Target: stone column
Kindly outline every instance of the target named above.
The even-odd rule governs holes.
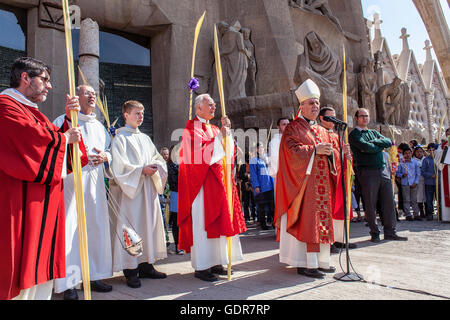
[[[53,89],[50,91],[46,101],[39,105],[40,110],[52,121],[57,117],[65,112],[64,108],[66,100],[66,95],[69,91],[65,43],[65,37],[62,31],[50,28],[44,28],[39,26],[39,9],[36,7],[27,11],[27,55],[40,60],[44,62],[50,66],[52,70],[51,75],[51,81]]]
[[[88,17],[82,21],[80,26],[79,49],[79,66],[86,81],[86,84],[90,85],[99,95],[99,27],[97,23]],[[104,118],[100,110],[97,110],[97,118],[102,122]],[[83,79],[80,71],[79,73],[78,80],[78,85],[83,84]]]
[[[97,93],[99,89],[99,27],[97,23],[88,17],[81,22],[79,42],[79,66],[83,73],[87,83],[94,88]],[[78,85],[82,84],[82,79],[81,74],[79,74]]]
[[[428,135],[428,139],[426,139],[430,142],[434,141],[433,124],[434,123],[435,123],[432,111],[433,107],[434,97],[434,88],[430,88],[432,89],[426,89],[425,92],[425,100],[426,104]]]

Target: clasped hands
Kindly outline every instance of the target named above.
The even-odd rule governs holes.
[[[315,146],[316,154],[319,155],[324,155],[328,156],[332,154],[333,152],[333,147],[331,143],[320,143]],[[347,159],[351,161],[352,160],[351,155],[350,145],[348,144],[347,143],[344,147],[343,152],[344,150],[344,155]]]

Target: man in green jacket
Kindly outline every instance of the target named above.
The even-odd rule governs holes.
[[[406,241],[407,237],[401,237],[396,234],[396,219],[391,177],[385,174],[384,169],[386,165],[383,154],[383,150],[392,146],[391,140],[385,137],[375,130],[368,129],[368,125],[370,121],[370,115],[368,109],[362,108],[355,113],[355,122],[356,126],[349,135],[349,142],[353,154],[356,167],[356,177],[360,183],[364,201],[366,220],[369,224],[371,239],[372,242],[380,242],[380,231],[377,224],[376,215],[376,205],[378,197],[380,197],[381,206],[381,210],[384,226],[384,240],[397,240]]]

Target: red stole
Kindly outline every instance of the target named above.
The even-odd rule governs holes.
[[[82,137],[81,140],[78,144],[82,154],[81,155],[81,166],[83,167],[87,165],[89,161],[88,158],[86,148]],[[68,154],[66,158],[67,175],[68,174],[72,173],[73,170],[72,166],[73,148],[73,144],[69,144],[71,145],[68,145]],[[71,128],[70,124],[71,120],[66,117],[65,115],[63,124],[61,128],[62,132],[65,132]]]
[[[205,229],[208,238],[218,238],[223,235],[229,237],[246,231],[245,220],[244,220],[235,182],[233,181],[233,219],[231,223],[231,216],[229,211],[224,182],[222,161],[209,165],[213,153],[214,143],[214,138],[218,135],[220,130],[216,126],[210,125],[210,133],[205,124],[195,118],[188,121],[182,137],[180,152],[178,210],[179,242],[179,248],[189,252],[193,244],[192,223],[192,205],[202,186],[204,191]]]
[[[328,132],[330,141],[333,145],[333,149],[338,150],[337,156],[335,160],[337,172],[336,179],[335,190],[332,194],[333,199],[332,201],[334,206],[333,215],[333,219],[338,220],[344,220],[344,206],[342,194],[343,194],[342,181],[342,175],[341,158],[339,144],[339,138],[337,133],[332,132]],[[347,160],[348,159],[344,158],[344,174],[346,174],[347,164]],[[346,214],[350,215],[350,220],[353,216],[352,209]],[[344,144],[342,140],[342,147]]]
[[[444,192],[444,201],[445,207],[450,207],[450,199],[449,172],[449,165],[445,164],[442,173],[442,180]],[[448,141],[442,143],[441,149],[442,147],[443,151],[446,146],[448,149]]]

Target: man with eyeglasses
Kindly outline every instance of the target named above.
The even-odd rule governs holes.
[[[195,271],[194,277],[204,281],[213,282],[220,279],[215,275],[227,275],[227,270],[222,266],[228,264],[228,243],[226,237],[231,237],[231,244],[232,262],[244,259],[240,242],[239,234],[246,231],[246,226],[234,179],[232,179],[232,190],[233,206],[231,214],[229,209],[223,170],[223,159],[225,155],[225,148],[222,144],[223,138],[231,135],[231,121],[226,117],[221,118],[221,129],[209,123],[214,118],[216,107],[214,100],[207,94],[202,94],[197,97],[194,102],[196,117],[188,121],[184,130],[181,143],[178,182],[178,208],[179,248],[190,254],[192,267]],[[234,143],[229,148],[234,150]]]
[[[376,243],[380,242],[380,231],[377,224],[376,209],[377,199],[381,198],[381,214],[383,219],[384,229],[384,240],[389,240],[406,241],[407,237],[401,237],[396,234],[396,218],[392,187],[392,183],[390,175],[384,169],[386,165],[383,154],[383,150],[392,146],[391,140],[385,137],[375,130],[367,128],[370,121],[369,111],[364,108],[359,108],[355,115],[355,121],[356,127],[349,133],[349,141],[356,167],[356,177],[361,184],[362,194],[364,201],[366,220],[369,224],[371,239],[370,241]]]
[[[112,158],[110,151],[111,138],[102,123],[97,120],[95,112],[96,104],[96,92],[90,85],[81,85],[76,88],[76,93],[79,98],[81,110],[78,115],[78,124],[82,134],[82,142],[80,148],[85,156],[86,161],[82,170],[83,189],[86,213],[86,221],[88,236],[89,268],[92,291],[101,292],[108,292],[112,290],[112,286],[101,281],[112,276],[112,256],[110,228],[104,170],[107,169]],[[78,240],[76,202],[74,190],[73,174],[69,173],[64,183],[66,223],[65,227],[66,241],[66,278],[55,280],[55,293],[64,292],[64,300],[77,300],[78,296],[75,286],[82,282],[81,272],[74,272],[81,270],[80,254]],[[70,112],[66,108],[66,113],[55,119],[53,123],[65,133],[71,126],[71,119]]]
[[[15,60],[11,70],[10,87],[0,94],[0,126],[2,130],[0,141],[2,152],[0,159],[0,231],[0,242],[2,246],[0,253],[0,299],[50,299],[53,287],[53,279],[65,277],[64,204],[64,195],[62,181],[66,173],[67,145],[81,140],[81,132],[79,128],[72,128],[63,133],[40,112],[37,104],[45,101],[48,93],[52,87],[50,81],[50,68],[40,61],[29,57],[23,57]],[[66,110],[80,110],[78,98],[67,96]]]

